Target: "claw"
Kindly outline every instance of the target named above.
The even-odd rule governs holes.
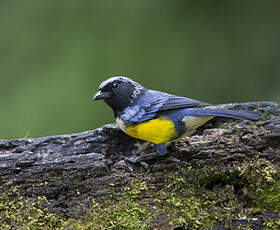
[[[148,164],[145,162],[144,161],[157,159],[158,158],[165,156],[167,153],[167,149],[165,144],[158,144],[157,147],[157,151],[155,152],[150,153],[141,155],[142,156],[128,158],[125,160],[133,164],[139,163],[146,168],[148,167]]]
[[[131,158],[126,158],[125,160],[130,163],[135,164],[139,162],[138,158],[140,157],[129,157]]]
[[[149,164],[147,164],[147,163],[143,161],[142,157],[133,157],[129,158],[126,158],[125,160],[130,163],[135,164],[139,163],[140,164],[146,169],[148,168]]]

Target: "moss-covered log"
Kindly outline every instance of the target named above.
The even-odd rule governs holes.
[[[107,220],[115,217],[124,211],[125,205],[136,210],[135,215],[127,217],[135,224],[139,222],[144,229],[154,228],[163,229],[172,229],[176,227],[181,227],[193,229],[200,229],[212,227],[221,229],[225,226],[252,225],[256,230],[258,226],[262,229],[264,225],[277,226],[278,216],[280,212],[280,181],[278,172],[280,159],[280,105],[272,102],[253,102],[249,103],[220,105],[224,108],[242,110],[254,110],[262,113],[264,117],[262,121],[254,122],[217,118],[209,122],[194,134],[170,145],[169,149],[170,155],[163,159],[150,161],[147,168],[140,165],[133,165],[125,161],[126,157],[142,154],[153,150],[154,145],[133,139],[125,134],[114,124],[107,125],[95,130],[75,134],[13,140],[0,140],[0,190],[3,195],[17,187],[17,195],[30,200],[45,196],[47,211],[72,220],[76,218],[87,217],[86,221],[98,221],[94,216],[107,209]],[[103,206],[104,201],[121,212],[112,214],[110,208]],[[122,194],[128,199],[132,203],[123,203]],[[134,188],[135,180],[140,184],[140,188]],[[91,214],[86,213],[82,206],[90,210]],[[4,210],[4,205],[0,211],[0,218]],[[136,226],[131,226],[123,229],[132,229]],[[69,221],[68,225],[78,223]],[[115,226],[116,230],[124,226]],[[83,225],[86,219],[78,224]],[[107,226],[103,229],[111,229]],[[113,195],[118,198],[113,199]]]

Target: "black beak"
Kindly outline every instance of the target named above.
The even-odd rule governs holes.
[[[100,91],[99,91],[94,95],[93,100],[98,100],[103,99],[109,97],[109,94],[104,92],[104,93]]]

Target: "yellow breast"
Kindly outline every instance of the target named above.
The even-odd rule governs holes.
[[[130,136],[135,138],[140,139],[151,142],[156,144],[168,142],[169,141],[176,137],[176,132],[175,127],[172,121],[169,120],[164,117],[160,117],[162,118],[154,119],[140,123],[136,125],[128,126],[125,125],[123,121],[118,118],[116,120],[117,123],[124,132]]]

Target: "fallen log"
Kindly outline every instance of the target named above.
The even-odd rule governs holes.
[[[129,163],[124,160],[133,155],[138,155],[152,151],[154,147],[152,144],[131,138],[125,134],[114,124],[105,125],[97,129],[80,133],[36,138],[29,138],[13,140],[0,140],[0,193],[6,191],[16,185],[20,185],[20,190],[24,197],[45,196],[49,203],[48,207],[49,211],[65,217],[72,217],[77,214],[80,205],[88,205],[92,198],[103,200],[107,199],[112,192],[112,183],[114,192],[119,192],[132,181],[138,178],[146,182],[158,191],[165,186],[166,175],[173,174],[180,168],[210,166],[220,170],[228,170],[251,160],[257,156],[279,166],[280,154],[280,105],[273,102],[252,102],[250,103],[230,104],[220,105],[219,107],[238,110],[254,110],[262,113],[264,117],[262,121],[254,122],[217,118],[209,122],[192,135],[174,143],[168,147],[170,154],[165,158],[148,162],[147,169],[140,164],[134,165]],[[165,219],[164,224],[157,223],[159,226],[169,225]]]

